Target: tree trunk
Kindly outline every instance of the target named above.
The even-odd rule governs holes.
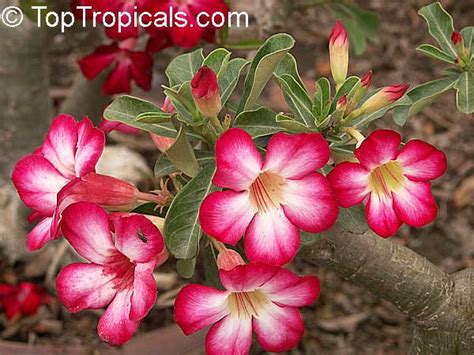
[[[474,354],[474,269],[468,269],[449,275],[442,271],[423,257],[409,249],[377,236],[371,230],[361,234],[350,233],[336,226],[332,231],[316,243],[303,249],[302,256],[309,262],[330,268],[348,280],[368,289],[375,294],[391,302],[401,311],[411,317],[415,325],[414,338],[411,350],[411,354]]]

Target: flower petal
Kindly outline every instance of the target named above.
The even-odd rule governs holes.
[[[219,277],[225,289],[232,292],[242,292],[253,291],[258,288],[259,288],[274,277],[278,273],[281,268],[279,267],[257,262],[251,262],[250,264],[240,265],[228,271],[222,270],[219,271]]]
[[[227,244],[235,245],[241,239],[253,218],[256,212],[254,208],[250,204],[248,192],[236,192],[228,190],[221,192],[215,192],[206,197],[201,206],[199,214],[200,221],[203,231],[207,234]]]
[[[130,300],[131,294],[131,290],[125,290],[118,293],[115,297],[99,320],[98,327],[98,334],[101,340],[105,341],[112,345],[121,345],[130,340],[132,336],[136,331],[140,323],[139,321],[134,321],[129,319],[130,310],[131,304]]]
[[[99,46],[93,53],[83,58],[79,61],[79,65],[80,69],[86,78],[90,80],[94,79],[97,76],[114,62],[116,58],[116,53],[120,50],[115,42],[114,44],[110,45]]]
[[[299,246],[300,240],[298,228],[290,222],[281,208],[273,209],[263,214],[256,214],[247,230],[245,238],[245,252],[249,260],[262,262],[273,265],[282,265],[290,262],[295,256]]]
[[[94,127],[92,123],[87,117],[77,124],[78,138],[75,156],[75,168],[76,176],[80,177],[86,175],[87,173],[94,172],[97,163],[103,151],[105,144],[105,136],[102,131]]]
[[[46,216],[50,216],[54,213],[57,195],[61,188],[69,182],[47,159],[39,155],[30,155],[21,159],[16,165],[12,174],[12,180],[22,201],[29,207],[37,211]]]
[[[131,85],[130,83],[131,79],[130,66],[127,61],[122,61],[117,63],[117,64],[107,78],[104,84],[103,89],[104,94],[110,96],[115,94],[124,93],[130,93],[131,89]]]
[[[262,165],[261,157],[254,144],[250,135],[242,129],[235,128],[227,131],[219,138],[216,144],[216,159],[217,169],[213,179],[213,183],[218,186],[231,189],[238,191],[247,190],[260,173]]]
[[[360,162],[365,168],[370,170],[391,160],[395,160],[398,155],[398,151],[401,141],[400,133],[390,130],[377,130],[372,133],[362,142],[361,146],[354,151],[354,153]]]
[[[404,188],[393,194],[394,208],[399,218],[405,223],[414,227],[421,227],[433,221],[436,217],[438,209],[435,199],[433,197],[431,189],[431,184],[427,182],[414,182],[407,179]]]
[[[446,171],[447,167],[447,163],[445,154],[431,145],[420,140],[411,140],[402,149],[399,154],[397,160],[400,164],[402,166],[404,175],[411,179],[413,181],[427,181],[435,179],[443,175]]]
[[[304,333],[304,324],[298,309],[291,307],[281,307],[275,304],[271,304],[258,317],[253,319],[253,325],[258,342],[264,350],[272,352],[285,352],[296,347]]]
[[[152,56],[145,52],[134,52],[130,54],[131,66],[130,65],[131,74],[137,85],[141,88],[145,90],[150,90],[151,88],[153,72],[152,73],[153,64],[153,60]]]
[[[27,244],[26,242],[27,248],[31,251],[35,251],[40,249],[49,241],[55,239],[53,234],[51,232],[52,225],[53,221],[53,217],[47,217],[42,220],[34,227],[30,233],[28,233],[27,240]]]
[[[309,276],[301,277],[286,269],[280,268],[276,275],[261,286],[262,291],[274,302],[281,306],[301,307],[310,305],[319,297],[320,289],[320,282],[318,278],[314,276]]]
[[[184,26],[172,26],[169,30],[172,40],[174,44],[180,47],[186,48],[190,48],[196,46],[200,40],[203,32],[203,28],[198,24],[194,15],[190,11],[188,6],[172,6],[178,11],[182,12],[187,20],[187,25],[183,27]]]
[[[369,173],[361,164],[350,162],[344,162],[339,164],[328,174],[327,178],[331,186],[334,195],[340,206],[347,208],[357,205],[363,202],[369,192],[370,192],[368,183]]]
[[[245,319],[240,319],[229,315],[211,327],[206,337],[206,354],[212,355],[235,354],[248,354],[252,343],[252,323],[251,318]]]
[[[148,219],[142,215],[132,215],[112,220],[113,222],[115,233],[115,242],[116,248],[134,262],[143,263],[148,262],[162,251],[164,247],[163,237],[157,227]]]
[[[321,168],[328,162],[330,155],[329,145],[320,133],[304,133],[291,135],[283,133],[278,133],[271,138],[268,144],[266,157],[263,170],[269,170],[284,177],[294,179],[298,179],[316,170]]]
[[[114,289],[112,280],[114,276],[110,274],[106,275],[104,272],[103,266],[95,264],[75,263],[65,266],[58,275],[56,282],[56,286],[58,297],[62,304],[71,312],[78,312],[85,309],[99,309],[108,305],[114,297],[117,291]]]
[[[174,317],[176,322],[181,328],[186,335],[193,333],[218,321],[229,314],[227,303],[227,299],[229,292],[218,290],[207,286],[195,284],[188,284],[179,292],[176,298],[174,308]]]
[[[333,195],[328,182],[325,177],[318,173],[312,173],[299,180],[287,180],[284,195],[284,200],[283,207],[285,214],[293,224],[308,232],[319,233],[331,228],[337,220],[338,212],[338,205]]]
[[[130,319],[132,320],[139,321],[145,317],[153,307],[156,301],[157,293],[157,285],[153,273],[156,263],[155,261],[147,263],[138,263],[135,268],[133,291],[131,298],[131,302]]]
[[[70,205],[63,213],[61,229],[65,237],[77,252],[86,259],[98,264],[104,264],[115,249],[112,239],[109,223],[109,219],[107,213],[99,206],[93,203],[85,202],[81,202]]]
[[[370,228],[379,235],[383,237],[389,237],[395,235],[402,223],[395,212],[393,206],[393,199],[385,196],[379,196],[374,193],[370,193],[366,208],[367,222]]]

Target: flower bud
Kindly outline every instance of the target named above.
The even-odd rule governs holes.
[[[347,99],[346,95],[342,95],[344,96],[341,96],[337,103],[336,109],[337,111],[341,111],[345,110],[345,109],[347,105]]]
[[[451,35],[451,40],[452,42],[455,46],[460,44],[463,45],[463,37],[461,33],[456,31],[453,31]]]
[[[344,82],[347,76],[348,71],[349,59],[349,45],[348,40],[347,33],[341,21],[338,20],[335,25],[330,35],[329,41],[329,45],[330,63],[332,75],[336,84],[340,85]]]
[[[214,117],[218,115],[222,108],[221,98],[219,92],[219,87],[216,74],[210,67],[205,66],[200,69],[191,81],[192,96],[200,112],[207,117]]]
[[[373,72],[371,70],[364,74],[364,75],[361,79],[361,83],[362,87],[367,89],[371,86],[372,82],[372,76]]]
[[[224,247],[219,253],[217,259],[217,263],[219,271],[220,270],[229,271],[240,265],[245,265],[245,262],[239,253],[234,250],[230,249],[228,249]]]
[[[150,132],[150,136],[157,149],[161,152],[164,153],[176,142],[175,138],[167,137],[155,134]]]
[[[400,84],[386,87],[381,90],[367,100],[358,110],[360,110],[360,114],[363,114],[375,112],[387,106],[401,98],[405,94],[409,87],[409,84]]]
[[[167,96],[162,107],[161,108],[162,111],[166,113],[170,113],[170,114],[175,112],[176,108],[174,106],[171,102],[171,101]]]

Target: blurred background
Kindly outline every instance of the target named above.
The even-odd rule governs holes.
[[[77,60],[102,40],[96,30],[62,34],[39,30],[27,24],[17,31],[12,31],[0,24],[1,49],[0,54],[0,238],[0,283],[11,284],[23,281],[35,281],[54,296],[54,278],[59,269],[77,258],[64,243],[56,242],[39,252],[32,254],[25,249],[25,236],[28,230],[26,219],[28,213],[16,196],[9,179],[14,162],[40,145],[52,119],[59,112],[71,113],[78,119],[87,114],[96,123],[101,122],[101,113],[111,99],[100,94],[101,78],[89,83],[78,71]],[[439,216],[432,225],[416,230],[404,226],[393,242],[402,244],[416,251],[449,273],[474,266],[474,117],[461,114],[456,110],[454,91],[450,91],[413,118],[402,128],[394,124],[389,113],[370,128],[390,127],[403,133],[405,140],[418,137],[447,152],[449,168],[447,174],[435,181],[433,190],[440,207]],[[301,274],[317,273],[322,283],[322,294],[316,304],[303,310],[306,332],[299,346],[291,354],[407,354],[412,334],[409,320],[392,305],[374,296],[368,291],[343,280],[333,272],[315,267],[298,260],[291,267]],[[415,85],[438,78],[445,66],[416,52],[414,48],[423,43],[433,43],[424,20],[416,12],[430,0],[361,0],[349,2],[363,12],[350,31],[355,40],[352,44],[350,72],[357,75],[374,70],[374,87],[406,82]],[[288,32],[295,37],[297,44],[293,52],[299,63],[301,75],[310,90],[314,90],[314,81],[321,76],[330,76],[328,52],[328,36],[336,18],[341,16],[339,5],[342,1],[314,1],[234,0],[231,8],[251,14],[251,28],[231,30],[230,38],[236,41],[262,39],[275,32]],[[96,350],[104,353],[118,352],[100,343],[95,332],[99,312],[86,311],[73,315],[64,310],[55,300],[34,315],[9,322],[0,309],[0,354],[52,352],[85,353]],[[187,281],[179,277],[174,270],[174,264],[171,259],[156,275],[159,287],[157,306],[142,323],[138,335],[119,352],[128,353],[192,354],[203,348],[204,333],[185,339],[173,324],[173,301],[177,292]],[[153,166],[159,154],[147,134],[133,136],[113,131],[108,137],[108,147],[99,165],[99,171],[127,179],[145,190],[158,185],[153,176]],[[160,85],[166,83],[164,70],[171,59],[183,51],[171,48],[156,55],[152,91],[146,92],[135,88],[133,95],[150,100],[161,107],[163,96]],[[471,24],[474,17],[474,2],[467,0],[442,0],[442,4],[454,18],[457,30]],[[263,95],[262,102],[277,111],[288,111],[277,84],[271,82]],[[236,50],[237,55],[251,58],[255,52],[251,50]],[[203,271],[198,269],[194,281],[203,279]],[[206,51],[215,47],[211,44],[205,44]],[[23,344],[35,345],[26,349]]]

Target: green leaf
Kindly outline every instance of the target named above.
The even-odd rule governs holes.
[[[474,49],[474,26],[468,26],[461,30],[461,33],[463,36],[465,48],[466,46],[471,54]]]
[[[444,52],[454,59],[457,58],[457,53],[451,41],[451,35],[454,30],[453,19],[446,11],[439,2],[435,2],[420,9],[418,13],[425,19],[428,25],[429,32],[436,40]]]
[[[454,64],[455,62],[453,58],[449,55],[443,51],[438,48],[428,44],[424,44],[417,47],[416,50],[430,57],[450,64]]]
[[[445,78],[432,81],[416,87],[407,92],[407,96],[412,100],[412,104],[408,106],[399,107],[395,109],[393,117],[395,122],[396,123],[401,126],[405,125],[408,119],[421,111],[426,106],[432,103],[437,98],[450,89],[455,85],[457,80],[458,79],[449,78]]]
[[[284,34],[276,34],[268,39],[259,50],[253,60],[245,82],[244,89],[239,107],[238,113],[247,110],[252,109],[258,98],[271,77],[274,71],[285,56],[293,47],[295,43],[294,39],[290,35]]]
[[[294,120],[294,118],[280,113],[276,115],[276,122],[287,131],[291,133],[297,133],[308,132],[308,127],[303,124],[299,122]]]
[[[322,122],[328,115],[331,107],[331,85],[328,79],[323,77],[318,80],[316,84],[316,90],[315,95],[313,100],[314,102],[312,110],[314,114],[318,120],[318,122]]]
[[[474,72],[463,72],[460,76],[458,81],[455,86],[457,93],[456,100],[459,111],[466,114],[472,114],[474,111]]]
[[[360,78],[359,78],[355,76],[349,76],[341,86],[337,92],[337,93],[334,98],[331,107],[330,112],[333,112],[336,108],[338,102],[341,97],[345,95],[347,96],[356,85],[360,82]]]
[[[275,76],[283,92],[285,100],[287,103],[296,120],[304,124],[309,127],[315,127],[315,118],[312,112],[312,101],[305,88],[300,86],[300,84],[296,81],[294,77],[288,74],[283,74],[281,77]]]
[[[208,245],[204,250],[204,258],[203,263],[205,278],[205,284],[211,287],[222,290],[224,289],[221,283],[219,278],[219,274],[215,254],[211,245]]]
[[[168,113],[162,112],[146,112],[138,115],[135,120],[137,122],[155,124],[157,124],[169,121],[173,115]]]
[[[231,52],[223,48],[218,48],[213,51],[207,56],[202,64],[202,66],[207,66],[209,67],[218,75],[221,69],[222,68],[227,64],[231,55]]]
[[[169,86],[172,87],[179,85],[187,81],[191,81],[193,77],[202,65],[204,60],[202,48],[198,50],[178,56],[169,64],[165,72],[169,80]]]
[[[324,237],[325,235],[324,233],[320,233],[316,234],[307,232],[305,231],[301,231],[300,234],[300,248],[302,248],[310,246],[316,243]]]
[[[176,268],[179,275],[184,278],[189,279],[193,277],[196,265],[196,258],[194,258],[189,260],[185,260],[181,259],[177,260]]]
[[[232,43],[227,43],[226,42],[225,47],[229,49],[244,50],[251,50],[260,48],[264,43],[263,41],[259,40],[243,40],[238,42]]]
[[[367,231],[369,227],[366,222],[365,210],[363,205],[359,205],[354,207],[348,208],[341,208],[339,214],[337,222],[341,227],[347,231],[358,234],[361,234]]]
[[[182,125],[175,142],[165,153],[168,158],[178,170],[191,177],[195,177],[199,173],[200,169],[198,162],[194,154],[194,151],[186,135],[184,125]]]
[[[234,91],[239,81],[242,70],[250,63],[246,60],[241,58],[237,58],[231,60],[227,63],[223,67],[218,76],[220,91],[222,105],[224,106]]]
[[[276,122],[276,114],[270,110],[266,108],[261,108],[251,111],[245,111],[239,114],[236,119],[234,126],[241,128],[247,131],[254,139],[260,137],[271,135],[285,130],[281,125]]]
[[[181,85],[173,88],[164,87],[164,94],[168,97],[178,113],[178,119],[183,122],[190,125],[197,125],[201,124],[202,118],[199,114],[197,110],[196,106],[192,97],[190,84],[189,80]]]
[[[168,137],[177,137],[177,132],[171,121],[155,124],[139,122],[135,120],[142,114],[156,113],[161,115],[163,113],[156,105],[144,100],[130,96],[121,96],[113,101],[106,109],[104,112],[104,116],[107,120],[120,122],[139,129]]]
[[[281,77],[285,74],[287,74],[293,77],[303,89],[305,86],[298,71],[297,67],[297,63],[295,58],[292,54],[288,53],[283,59],[275,70],[274,72],[275,76]]]
[[[154,172],[156,178],[160,178],[166,176],[179,172],[175,165],[171,162],[164,153],[157,161],[155,165]],[[214,161],[215,160],[215,156],[213,152],[209,152],[205,151],[195,150],[194,154],[198,163],[200,167],[202,167]]]
[[[209,164],[204,167],[199,174],[182,189],[175,198],[172,203],[165,219],[164,232],[167,247],[170,253],[179,259],[192,259],[196,257],[198,252],[198,247],[201,230],[199,220],[199,209],[203,200],[214,188],[212,182],[212,178],[215,171],[215,164]]]

